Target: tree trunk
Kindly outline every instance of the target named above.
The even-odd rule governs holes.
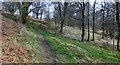
[[[120,23],[118,27],[118,32],[117,43],[117,50],[120,51],[119,47],[120,41]]]
[[[114,49],[114,34],[113,36],[113,51]]]
[[[95,6],[96,0],[95,1],[93,7],[93,37],[92,41],[94,41],[95,37],[94,39],[95,28],[95,24],[94,26],[95,22]]]
[[[42,17],[43,13],[41,10],[41,15],[40,13],[41,16],[40,18],[42,21]]]
[[[36,13],[36,17],[38,20],[39,13]]]
[[[62,20],[62,16],[60,3],[58,3],[59,11],[60,16],[60,20],[61,24],[60,33],[62,33],[63,26],[62,23],[63,25]]]
[[[66,1],[64,4],[64,8],[63,19],[61,16],[62,16],[61,11],[60,3],[59,5],[60,15],[61,20],[61,24],[60,33],[64,32],[63,31],[63,26],[65,19],[67,7],[68,3]]]
[[[28,10],[30,5],[31,5],[31,2],[23,2],[21,3],[20,4],[20,13],[22,21],[22,24],[25,24],[26,22],[27,15],[29,14]]]
[[[64,22],[62,21],[61,20],[61,24],[60,33],[64,32],[63,31],[63,26]]]
[[[25,24],[26,22],[26,16],[28,16],[24,13],[23,12],[21,17],[22,19],[22,24]]]
[[[104,23],[104,5],[101,4],[103,9],[101,9],[102,13],[102,39],[104,39],[105,34]]]
[[[84,42],[85,29],[84,22],[84,13],[85,5],[83,1],[82,12],[82,42]]]
[[[116,21],[118,26],[118,30],[117,43],[117,50],[119,50],[120,51],[119,47],[120,39],[120,28],[119,15],[119,2],[116,2]]]
[[[103,13],[102,24],[102,31],[103,29],[102,34],[102,39],[104,39],[105,32],[104,27],[104,15]]]
[[[88,2],[88,37],[87,41],[89,41],[90,37],[90,32],[89,21],[89,0]]]

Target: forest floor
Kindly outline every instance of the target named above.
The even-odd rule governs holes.
[[[51,30],[43,28],[41,28],[41,23],[31,21],[27,21],[22,30],[22,34],[21,35],[18,33],[19,29],[17,28],[17,24],[13,21],[7,18],[5,18],[5,19],[3,22],[3,30],[4,32],[2,33],[3,37],[2,44],[2,57],[0,57],[2,61],[0,62],[14,62],[37,63],[72,63],[84,63],[88,62],[101,63],[107,63],[105,62],[114,63],[112,62],[116,63],[120,62],[120,52],[109,49],[106,49],[102,47],[96,46],[92,44],[90,43],[92,42],[80,42],[80,40],[70,38],[60,34],[56,34],[52,32],[50,32]],[[99,34],[98,37],[99,39]],[[8,33],[10,34],[7,34]]]
[[[64,29],[63,33],[65,34],[63,35],[72,39],[81,40],[81,36],[82,32],[79,28],[75,27],[73,27],[75,28],[66,26],[62,29]],[[112,41],[114,40],[109,38],[102,39],[102,36],[99,34],[95,33],[95,41],[93,43],[104,45],[107,45],[112,46],[113,44],[113,42],[114,42],[115,47],[117,44],[117,40],[115,38],[114,41]],[[87,40],[88,34],[87,30],[85,33],[85,40]],[[93,35],[92,31],[90,31],[90,40],[92,40],[92,35]],[[74,32],[73,33],[73,31],[74,31]]]
[[[41,28],[41,24],[36,22],[28,21],[30,22],[27,22],[26,26],[28,29],[28,30],[37,34],[41,34],[47,42],[47,45],[53,50],[55,54],[54,56],[58,57],[57,58],[56,60],[61,63],[79,63],[92,62],[96,63],[97,62],[119,62],[120,60],[119,56],[119,52],[111,50],[112,49],[106,49],[102,47],[96,46],[92,44],[90,43],[92,42],[80,42],[79,40],[68,38],[70,37],[64,37],[66,36],[57,33],[55,34],[52,30],[43,28]]]
[[[20,31],[17,25],[19,25],[16,22],[8,18],[4,17],[3,16],[2,27],[2,40],[0,40],[2,42],[1,46],[2,44],[2,55],[0,57],[0,62],[5,63],[21,63],[19,62],[26,63],[32,63],[30,62],[35,63],[33,62],[38,63],[38,62],[49,63],[56,63],[58,61],[54,51],[53,50],[48,44],[47,42],[41,34],[36,35],[33,33],[26,30],[28,29],[24,28],[21,35],[20,33],[19,35],[19,31]],[[31,38],[33,37],[36,39]]]
[[[2,36],[2,41],[1,39],[2,43],[2,55],[0,56],[1,62],[6,62],[4,63],[9,62],[16,62],[16,63],[21,61],[24,62],[28,62],[28,61],[30,58],[28,52],[30,49],[22,46],[18,44],[14,41],[11,41],[10,39],[11,37],[19,34],[19,32],[18,34],[19,30],[16,25],[17,25],[15,22],[7,18],[3,18],[2,23],[2,34],[1,32]],[[24,40],[23,38],[22,40]]]

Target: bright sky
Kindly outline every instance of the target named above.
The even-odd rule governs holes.
[[[114,0],[96,0],[96,2],[100,3],[105,1],[106,2],[114,2]],[[93,4],[95,0],[89,0],[91,4]]]
[[[108,2],[113,2],[115,0],[95,0],[98,2],[105,2],[103,1]],[[46,1],[63,1],[61,0],[42,0],[43,2]],[[19,0],[0,0],[0,1],[4,2],[2,1],[15,1],[15,2]],[[94,2],[94,0],[89,0],[91,3],[92,5]],[[41,1],[39,0],[32,0],[35,1]],[[81,0],[74,0],[77,1],[83,1]],[[72,0],[68,0],[66,1],[70,1]],[[26,0],[29,1],[31,0]],[[23,1],[24,1],[25,0],[23,0]],[[86,0],[86,1],[87,1],[88,0]]]

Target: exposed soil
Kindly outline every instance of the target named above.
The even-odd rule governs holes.
[[[50,46],[47,41],[46,41],[42,35],[40,35],[40,43],[39,43],[42,51],[43,59],[44,59],[46,63],[57,63],[58,61],[58,60],[54,51]]]

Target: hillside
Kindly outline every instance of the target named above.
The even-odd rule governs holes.
[[[45,38],[48,44],[53,50],[54,51],[56,56],[57,56],[59,62],[68,63],[81,63],[92,62],[96,63],[100,62],[101,63],[110,62],[114,63],[112,62],[119,62],[120,60],[119,55],[120,53],[116,51],[110,50],[112,49],[107,49],[97,46],[96,46],[89,42],[80,42],[79,40],[75,40],[64,36],[62,35],[61,37],[61,34],[56,34],[47,29],[42,29],[39,27],[39,23],[29,22],[28,21],[27,26],[29,31],[33,31],[34,33],[39,34],[39,33],[43,35]]]
[[[2,45],[3,51],[2,49],[3,54],[1,58],[2,61],[0,62],[21,63],[19,62],[26,63],[89,63],[106,63],[110,62],[111,63],[116,63],[120,62],[120,52],[111,50],[112,49],[107,49],[102,47],[96,46],[90,42],[80,42],[79,40],[73,39],[70,38],[60,34],[56,34],[50,31],[53,31],[48,28],[41,28],[42,24],[38,22],[34,22],[30,20],[27,21],[22,30],[19,30],[18,26],[17,26],[18,24],[14,21],[8,18],[4,18],[2,22],[3,22],[3,31],[2,35],[3,35]],[[19,34],[19,31],[23,32],[21,33],[23,34]]]
[[[28,62],[28,60],[30,60],[29,54],[27,53],[31,50],[29,48],[25,47],[24,47],[20,45],[15,41],[11,40],[11,39],[15,37],[13,36],[18,36],[19,29],[17,27],[17,23],[16,23],[13,21],[7,18],[3,18],[2,25],[2,53],[1,60],[3,61],[0,61],[5,63],[8,62],[13,62],[11,63],[15,62],[13,63],[18,62]],[[19,37],[21,37],[20,35]],[[23,60],[20,60],[21,59]]]

